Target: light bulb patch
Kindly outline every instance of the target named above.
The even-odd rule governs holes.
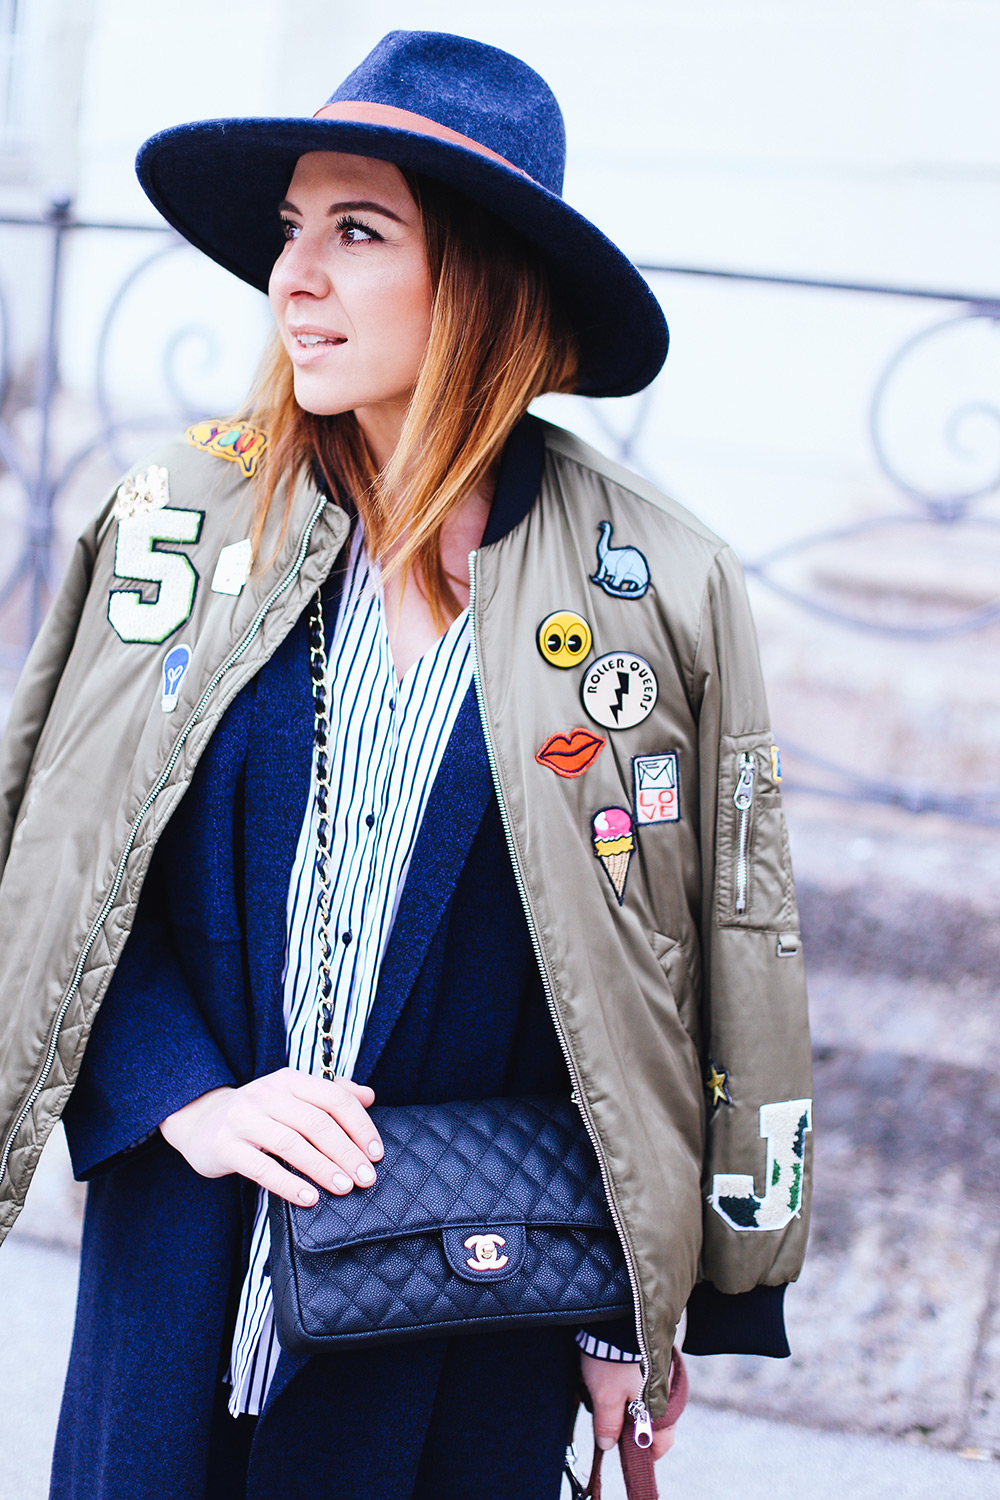
[[[163,660],[163,689],[161,699],[161,707],[164,713],[175,711],[177,704],[180,688],[191,661],[191,650],[185,643],[172,647]]]

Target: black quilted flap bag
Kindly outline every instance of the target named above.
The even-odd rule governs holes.
[[[386,1148],[375,1186],[338,1196],[320,1190],[319,1204],[305,1209],[271,1195],[269,1213],[272,1244],[270,1265],[278,1339],[288,1352],[309,1353],[366,1342],[393,1341],[503,1327],[592,1322],[631,1314],[633,1305],[625,1260],[606,1202],[598,1162],[576,1106],[566,1099],[503,1098],[449,1104],[375,1107],[370,1111]]]

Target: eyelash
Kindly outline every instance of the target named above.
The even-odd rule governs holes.
[[[382,237],[370,225],[363,222],[350,215],[343,215],[336,220],[336,229],[342,235],[350,231],[359,231],[368,237],[366,240],[348,239],[346,243],[355,245],[380,241]],[[291,241],[297,237],[301,227],[292,220],[283,216],[280,221],[283,236],[286,241]]]
[[[367,235],[370,242],[378,241],[382,238],[371,226],[349,215],[343,215],[337,221],[337,229],[342,233],[351,230],[357,230]],[[348,243],[363,243],[363,241],[352,240]]]

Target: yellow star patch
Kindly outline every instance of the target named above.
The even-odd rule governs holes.
[[[732,1101],[728,1086],[729,1073],[725,1070],[719,1070],[714,1062],[710,1060],[709,1065],[710,1070],[706,1079],[706,1087],[712,1095],[711,1102],[712,1107],[717,1106],[721,1101],[731,1105]]]

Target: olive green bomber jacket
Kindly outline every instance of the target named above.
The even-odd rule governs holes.
[[[559,429],[546,427],[546,463],[538,500],[517,527],[470,559],[476,684],[502,815],[554,1022],[565,1051],[578,1102],[602,1161],[608,1196],[631,1266],[651,1414],[662,1413],[675,1324],[697,1278],[731,1294],[796,1278],[804,1254],[809,1187],[811,1078],[802,953],[771,733],[741,569],[732,552],[685,511]],[[21,678],[0,760],[0,1235],[16,1218],[43,1143],[67,1101],[93,1019],[126,939],[152,849],[226,706],[283,639],[328,571],[347,534],[347,517],[304,480],[296,487],[283,537],[276,508],[258,555],[275,563],[242,575],[254,493],[241,465],[179,439],[156,456],[170,491],[132,517],[111,499],[80,542],[65,582]],[[133,477],[147,497],[159,482],[144,464]]]

